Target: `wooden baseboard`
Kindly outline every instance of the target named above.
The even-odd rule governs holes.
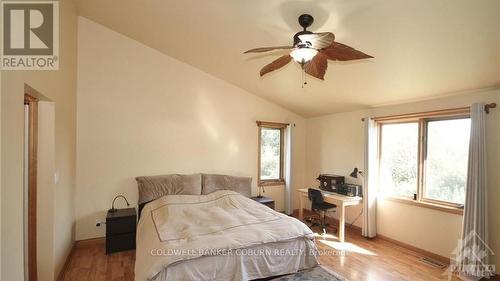
[[[419,248],[411,245],[391,238],[380,234],[376,234],[378,235],[374,238],[366,238],[369,239],[381,239],[399,246],[413,251],[424,256],[431,258],[448,265],[450,264],[450,258],[439,255]],[[354,225],[346,224],[345,227],[354,231],[361,233],[361,227]],[[331,225],[338,225],[338,220],[334,218],[327,217],[327,222]],[[308,216],[316,214],[310,210],[304,209],[304,216]],[[293,216],[298,216],[298,208],[293,211]]]
[[[93,238],[81,240],[75,241],[75,247],[80,247],[78,248],[84,247],[93,246],[96,244],[105,243],[105,237],[96,237],[98,238]]]
[[[445,257],[428,251],[411,245],[394,239],[380,234],[376,234],[378,235],[373,239],[380,239],[392,243],[396,245],[413,251],[417,253],[435,260],[445,264],[449,265],[451,261],[449,257]]]
[[[484,277],[479,280],[481,281],[499,281],[500,279],[500,275],[496,274],[496,275],[492,277],[489,279]]]

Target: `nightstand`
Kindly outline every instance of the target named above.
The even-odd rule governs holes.
[[[136,239],[136,229],[137,217],[135,208],[128,208],[124,209],[117,209],[117,211],[112,213],[108,211],[106,219],[106,254],[122,251],[128,250],[135,249]]]
[[[266,197],[251,197],[251,199],[255,201],[265,205],[274,210],[275,208],[275,202],[272,198]]]

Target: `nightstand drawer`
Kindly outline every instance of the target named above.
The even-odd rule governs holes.
[[[263,203],[261,204],[263,204],[274,210],[275,209],[275,205],[274,200],[273,202]]]
[[[136,220],[135,216],[133,217],[125,218],[121,219],[109,220],[107,221],[106,230],[106,235],[112,235],[130,233],[134,233],[135,235],[136,227]]]
[[[106,254],[122,251],[135,249],[136,239],[135,231],[134,233],[130,233],[117,235],[109,236],[106,237]]]
[[[272,198],[261,196],[263,197],[251,197],[251,199],[262,204],[267,206],[268,207],[274,210],[275,208],[275,202]]]

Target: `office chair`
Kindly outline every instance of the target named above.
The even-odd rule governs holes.
[[[329,203],[325,202],[324,201],[323,195],[321,191],[317,189],[309,188],[308,191],[308,197],[312,204],[312,211],[320,213],[319,222],[312,222],[312,219],[311,222],[311,227],[318,226],[322,228],[324,233],[326,233],[326,228],[328,225],[326,222],[326,213],[328,210],[335,209],[337,206],[334,204]]]

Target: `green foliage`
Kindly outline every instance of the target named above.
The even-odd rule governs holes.
[[[381,171],[382,183],[386,191],[389,195],[398,196],[413,197],[413,194],[417,192],[416,187],[417,178],[418,138],[418,125],[415,123],[410,123],[406,124],[398,124],[384,125],[383,130],[382,156]]]
[[[465,195],[470,127],[470,119],[459,119],[455,120],[444,120],[428,122],[427,135],[427,148],[425,156],[425,175],[424,182],[425,192],[424,197],[443,201],[463,204],[465,200]],[[418,164],[418,123],[407,123],[405,124],[392,124],[383,126],[382,135],[381,183],[386,194],[390,195],[411,197],[417,192]]]
[[[271,129],[263,128],[261,131],[261,179],[277,179],[280,177],[280,173],[281,137],[281,131],[278,129]]]
[[[429,122],[428,129],[428,140],[426,168],[426,192],[425,196],[434,199],[464,204],[465,200],[465,192],[468,156],[468,151],[470,128],[470,119],[461,119],[459,120],[453,120]]]

